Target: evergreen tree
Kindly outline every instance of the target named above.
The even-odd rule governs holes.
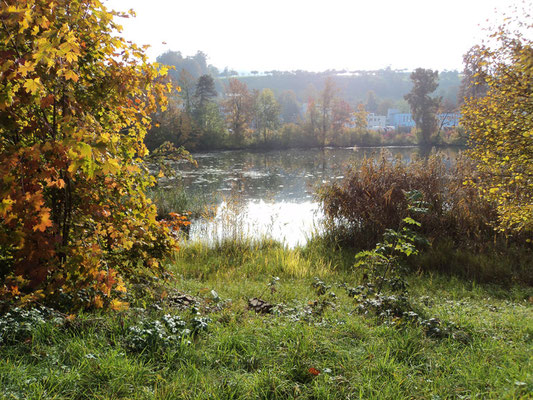
[[[214,79],[209,75],[202,75],[198,80],[196,85],[195,96],[196,104],[196,108],[201,110],[205,107],[206,103],[210,101],[215,97],[217,97],[217,92],[215,86]]]

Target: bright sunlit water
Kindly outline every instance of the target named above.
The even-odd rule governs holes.
[[[257,152],[243,151],[228,151],[193,154],[199,168],[186,164],[179,164],[181,179],[167,184],[183,184],[188,192],[204,199],[207,203],[212,204],[210,217],[194,220],[191,225],[190,240],[202,240],[211,242],[225,238],[271,238],[282,242],[289,247],[305,244],[306,240],[315,232],[320,231],[322,213],[314,195],[317,186],[326,182],[342,178],[347,168],[366,157],[379,157],[381,148],[334,148],[322,150],[318,149],[297,149]],[[415,153],[422,156],[417,148],[386,148],[392,157],[401,156],[405,162],[409,162]],[[444,154],[453,159],[458,154],[456,149],[445,149]]]

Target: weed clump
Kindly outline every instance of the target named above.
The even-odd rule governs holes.
[[[492,223],[496,217],[495,208],[489,203],[481,199],[475,190],[463,184],[467,176],[473,176],[473,165],[469,160],[459,157],[453,166],[440,155],[431,156],[428,160],[416,159],[407,164],[400,159],[393,159],[390,153],[382,152],[378,160],[367,158],[346,172],[344,179],[327,184],[319,189],[318,196],[327,220],[328,231],[336,235],[344,241],[361,248],[371,248],[388,229],[395,229],[409,214],[409,203],[404,193],[417,190],[421,194],[428,210],[420,218],[423,227],[421,232],[430,239],[445,237],[452,238],[456,243],[468,239],[479,244],[494,237]]]
[[[0,316],[0,345],[11,344],[30,338],[43,326],[50,321],[57,325],[62,325],[65,321],[64,316],[56,311],[50,308],[40,306],[26,309],[16,307]]]

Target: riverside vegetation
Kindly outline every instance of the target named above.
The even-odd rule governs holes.
[[[528,398],[533,391],[531,350],[533,335],[531,272],[532,257],[530,249],[518,239],[497,246],[482,244],[489,235],[492,242],[505,240],[486,227],[487,204],[475,197],[478,207],[455,208],[451,202],[455,180],[451,179],[440,158],[403,164],[385,157],[377,161],[368,159],[338,184],[332,184],[320,193],[326,199],[342,198],[342,188],[366,185],[360,193],[378,193],[388,187],[396,187],[377,214],[386,222],[350,230],[358,236],[359,247],[348,244],[347,230],[333,214],[329,235],[312,237],[306,246],[290,249],[270,240],[226,240],[207,245],[196,242],[186,244],[166,262],[167,276],[142,280],[131,286],[126,298],[131,308],[118,313],[84,312],[74,316],[43,307],[12,310],[0,318],[0,381],[6,398],[183,398],[187,399],[232,398],[286,399],[291,398],[466,398]],[[452,233],[466,216],[479,228],[454,240]],[[423,191],[428,189],[451,196],[438,203]],[[363,243],[375,243],[380,243],[360,252]],[[406,181],[414,190],[401,191]],[[367,205],[358,201],[359,214]],[[392,206],[397,212],[386,212]]]
[[[494,35],[506,49],[503,58],[481,46],[472,58],[479,68],[471,81],[484,87],[484,96],[471,95],[466,103],[465,129],[473,136],[471,159],[460,160],[451,168],[439,157],[404,164],[385,155],[376,161],[368,159],[347,171],[342,180],[324,186],[316,193],[327,218],[326,233],[312,237],[306,245],[290,249],[269,239],[220,240],[210,245],[181,241],[180,230],[189,224],[176,208],[186,206],[187,199],[179,196],[159,212],[145,192],[157,182],[146,163],[148,155],[144,140],[155,112],[163,111],[174,88],[165,66],[148,64],[143,50],[114,35],[120,29],[113,18],[125,15],[108,11],[98,0],[5,0],[0,7],[0,172],[0,398],[5,399],[250,399],[346,399],[350,398],[431,399],[528,399],[533,395],[533,325],[531,185],[531,42],[501,27]],[[152,155],[187,156],[166,146]],[[513,151],[502,158],[501,149],[511,142]],[[157,203],[165,199],[155,191],[150,193]]]

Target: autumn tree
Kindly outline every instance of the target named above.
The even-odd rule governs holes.
[[[190,115],[193,110],[193,104],[194,100],[195,90],[196,83],[194,77],[186,69],[182,69],[179,74],[178,82],[180,89],[180,96],[183,100],[183,106],[186,113]]]
[[[168,223],[156,221],[156,208],[145,195],[145,189],[154,182],[142,159],[148,154],[143,139],[150,124],[150,115],[158,105],[164,109],[166,96],[173,88],[161,80],[167,70],[147,63],[143,49],[116,36],[121,28],[113,19],[121,14],[108,11],[98,0],[3,0],[0,8],[0,300],[10,304],[42,299],[53,299],[66,307],[124,307],[125,303],[120,300],[129,280],[140,278],[143,274],[161,271],[158,260],[176,246]]]
[[[418,68],[410,75],[413,85],[411,91],[404,97],[408,102],[411,109],[412,115],[417,127],[420,145],[427,145],[431,144],[432,136],[437,130],[437,121],[436,114],[440,100],[440,98],[430,97],[430,94],[435,91],[438,85],[438,71],[433,71],[429,69]]]
[[[320,145],[319,141],[320,117],[318,106],[315,98],[311,97],[308,100],[306,109],[304,125],[304,131],[307,137],[308,145],[313,145],[311,146]]]
[[[145,138],[145,143],[149,150],[153,150],[166,142],[170,142],[177,147],[184,147],[190,150],[194,149],[200,139],[200,135],[198,123],[194,120],[192,116],[184,110],[182,99],[176,96],[169,98],[165,111],[159,110],[151,116],[153,123],[151,128]]]
[[[461,106],[464,103],[465,99],[482,97],[486,94],[487,90],[485,69],[484,66],[478,63],[482,63],[482,55],[483,49],[479,46],[473,46],[463,57],[464,68],[463,71],[463,75],[458,93],[458,102]]]
[[[280,105],[276,100],[274,94],[271,89],[263,89],[257,97],[255,104],[255,115],[256,129],[263,138],[263,142],[266,143],[269,134],[280,126]]]
[[[226,115],[226,119],[235,141],[236,145],[242,145],[247,134],[253,114],[253,98],[246,84],[236,79],[229,79],[229,81],[225,88],[225,98],[222,102],[222,107]]]
[[[367,130],[368,126],[368,113],[364,104],[363,103],[359,103],[356,108],[356,109],[353,114],[356,133],[360,134]]]
[[[209,101],[205,105],[202,111],[201,121],[201,125],[199,125],[200,133],[198,137],[197,148],[206,149],[214,149],[221,148],[225,145],[225,141],[227,137],[227,132],[225,120],[217,103],[213,101]]]
[[[320,92],[318,104],[320,112],[320,122],[319,141],[322,146],[326,146],[328,133],[329,133],[331,128],[332,110],[333,102],[336,96],[337,90],[333,79],[330,77],[325,80],[323,90]]]
[[[470,149],[469,154],[477,163],[477,175],[468,182],[479,189],[482,196],[495,204],[499,213],[498,229],[508,232],[533,232],[533,42],[519,32],[532,30],[533,24],[520,22],[516,17],[506,20],[505,24],[495,29],[490,37],[492,45],[485,44],[477,47],[476,52],[470,52],[469,64],[466,68],[477,71],[473,84],[481,86],[484,91],[470,90],[462,108],[462,121],[469,135]],[[531,21],[531,14],[525,13],[521,16],[523,21]]]
[[[350,143],[344,143],[350,139],[346,136],[348,124],[351,122],[350,121],[353,111],[351,107],[347,102],[340,98],[335,98],[332,105],[331,120],[331,140],[334,144],[339,145],[347,145]]]

